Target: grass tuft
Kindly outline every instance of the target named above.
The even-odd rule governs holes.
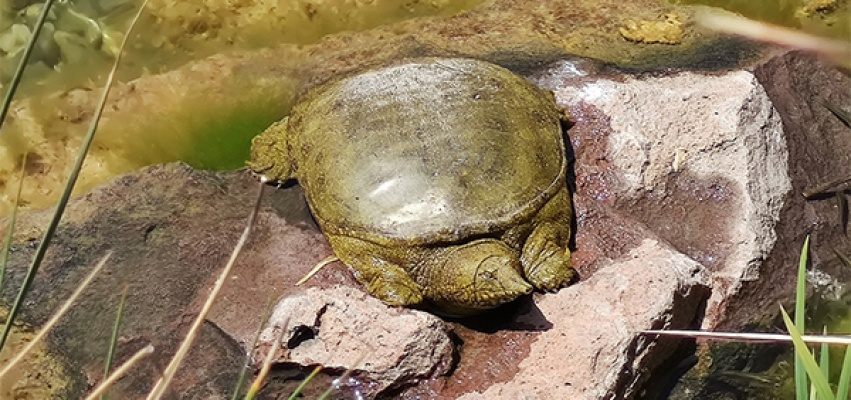
[[[313,379],[323,370],[322,365],[315,367],[312,371],[296,388],[291,394],[288,398],[288,400],[295,400],[299,397],[301,393],[309,383]]]
[[[781,312],[785,325],[788,330],[793,342],[796,358],[796,371],[799,364],[812,381],[821,400],[835,400],[835,397],[831,390],[826,377],[822,373],[820,367],[811,353],[808,346],[801,338],[801,334],[788,314],[781,305]],[[796,395],[802,391],[806,399],[807,393],[807,388],[806,384],[802,387],[798,386],[798,381],[796,378]]]
[[[264,309],[264,312],[260,319],[260,323],[250,346],[246,351],[245,359],[233,389],[231,400],[237,400],[239,397],[251,359],[251,352],[257,344],[264,327],[271,315],[274,303],[275,296],[270,296]]]
[[[356,360],[351,367],[346,370],[341,376],[334,380],[331,384],[318,398],[318,400],[328,400],[333,392],[334,390],[338,389],[340,384],[346,381],[351,375],[354,371],[356,367],[360,365],[360,364],[366,356],[368,352],[363,352]]]
[[[280,345],[286,330],[289,320],[285,320],[280,328],[280,331],[276,337],[264,358],[260,371],[247,392],[244,400],[253,400],[261,389],[263,384],[265,381],[269,371],[276,352]]]

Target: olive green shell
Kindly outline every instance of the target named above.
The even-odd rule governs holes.
[[[506,69],[489,63],[467,59],[429,59],[413,60],[346,78],[310,92],[293,110],[288,122],[288,144],[298,180],[305,188],[311,208],[323,228],[330,233],[345,234],[376,241],[414,244],[453,241],[497,231],[528,220],[564,184],[566,161],[559,113],[551,96]]]

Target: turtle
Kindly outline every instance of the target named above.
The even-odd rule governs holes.
[[[534,291],[554,291],[569,284],[575,276],[568,245],[571,235],[572,207],[566,179],[567,163],[563,125],[567,115],[556,106],[553,93],[540,89],[507,69],[485,61],[463,58],[415,58],[368,70],[308,90],[295,104],[288,116],[275,123],[253,139],[248,167],[265,181],[275,185],[295,179],[303,189],[309,208],[336,256],[350,268],[369,293],[391,306],[427,306],[449,316],[465,316],[494,308]]]

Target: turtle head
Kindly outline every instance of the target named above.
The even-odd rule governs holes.
[[[446,315],[457,316],[469,315],[504,304],[532,291],[532,286],[522,278],[519,258],[515,251],[502,242],[494,239],[484,239],[449,248],[447,252],[433,261],[426,295],[437,307],[439,312]]]
[[[261,181],[274,184],[279,184],[293,178],[294,171],[294,167],[287,142],[287,117],[280,121],[276,122],[259,135],[255,137],[252,141],[250,158],[246,165],[260,178]]]

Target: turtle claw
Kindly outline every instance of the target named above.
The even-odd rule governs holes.
[[[553,223],[546,223],[537,227],[530,236],[524,246],[521,257],[525,278],[534,285],[536,289],[551,292],[567,285],[574,276],[575,272],[571,265],[570,250],[558,244],[560,238],[558,229]]]

